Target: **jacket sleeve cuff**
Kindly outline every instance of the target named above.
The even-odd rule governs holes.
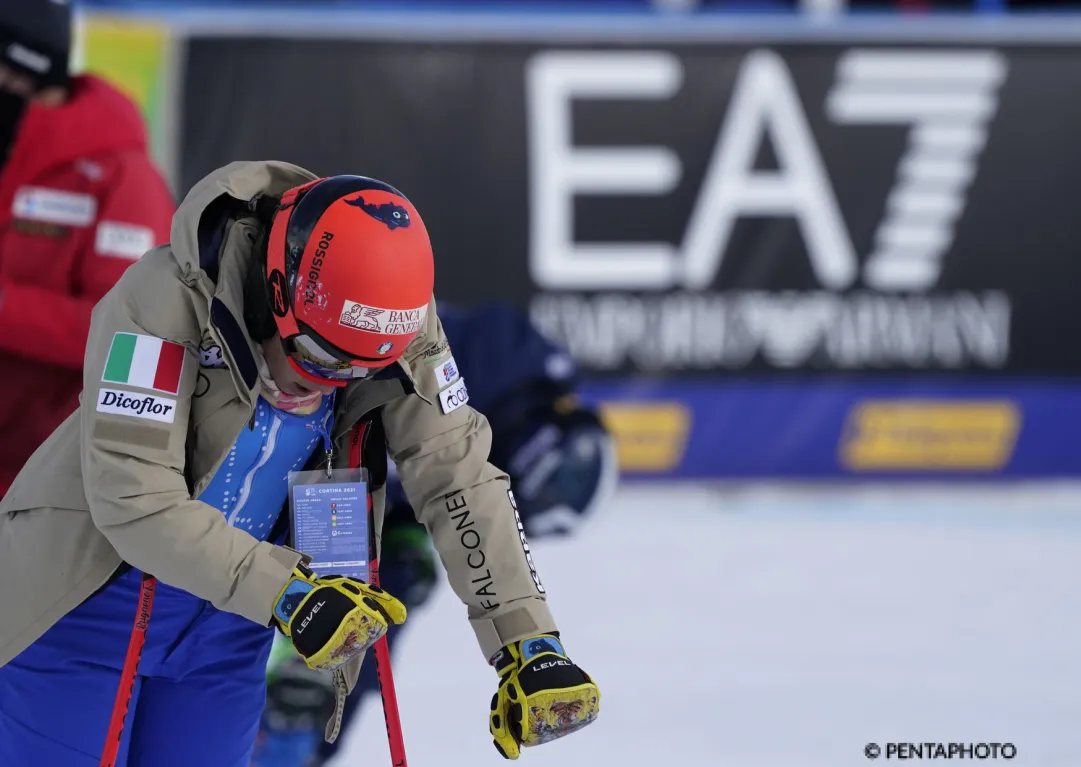
[[[283,588],[292,576],[295,567],[301,559],[301,554],[288,548],[262,542],[258,546],[252,569],[239,582],[237,590],[232,600],[239,608],[236,612],[246,618],[266,627],[272,625],[275,601]]]
[[[499,615],[469,618],[485,659],[487,663],[503,646],[537,634],[550,633],[558,630],[554,620],[545,601],[537,598],[530,598],[516,601],[502,607]]]

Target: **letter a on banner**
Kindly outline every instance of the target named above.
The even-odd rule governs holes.
[[[801,106],[790,74],[780,55],[762,50],[750,53],[742,65],[724,123],[687,230],[683,248],[684,266],[683,285],[694,290],[708,287],[718,274],[736,219],[745,216],[794,216],[798,221],[815,274],[823,287],[839,290],[849,286],[855,278],[859,264],[823,162]],[[778,160],[779,170],[754,170],[758,148],[768,132]]]

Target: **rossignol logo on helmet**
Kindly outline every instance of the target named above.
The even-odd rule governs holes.
[[[320,274],[332,240],[335,236],[332,232],[324,231],[321,235],[310,265],[305,275],[306,280],[303,293],[305,306],[316,304],[321,308],[325,308],[326,299],[321,295],[319,282]]]
[[[412,224],[408,211],[403,207],[392,202],[377,204],[365,202],[363,195],[359,195],[351,200],[345,200],[346,204],[359,208],[369,215],[383,223],[392,231],[399,228],[407,228]]]
[[[99,390],[96,411],[107,414],[126,416],[157,421],[165,423],[174,423],[176,407],[176,400],[152,395],[137,395],[126,391],[103,388]]]
[[[289,301],[288,296],[288,285],[284,273],[279,270],[273,270],[269,277],[269,283],[271,291],[271,307],[274,314],[279,317],[284,317],[288,312]]]
[[[428,308],[428,304],[414,309],[402,310],[381,308],[345,300],[339,323],[344,326],[385,335],[415,335],[425,323]]]

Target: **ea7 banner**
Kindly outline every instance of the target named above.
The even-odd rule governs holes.
[[[283,158],[323,173],[374,175],[400,188],[421,210],[437,252],[437,291],[441,299],[464,303],[506,299],[527,307],[546,332],[565,344],[588,372],[678,376],[767,371],[1075,374],[1081,371],[1081,213],[1081,99],[1081,47],[992,44],[820,42],[789,37],[750,43],[646,41],[638,43],[478,42],[212,38],[191,40],[186,61],[181,159],[184,189],[208,170],[237,158]]]

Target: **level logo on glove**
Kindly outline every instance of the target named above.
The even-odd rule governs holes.
[[[274,606],[274,620],[283,633],[292,640],[294,646],[310,668],[317,670],[334,670],[369,648],[384,635],[391,624],[402,624],[406,618],[406,608],[400,601],[378,588],[355,579],[336,575],[317,577],[303,565],[297,565],[293,575],[279,594]]]
[[[520,748],[539,745],[571,733],[593,722],[599,713],[600,691],[588,674],[569,660],[558,637],[546,634],[530,637],[502,648],[492,661],[501,677],[499,689],[493,697],[489,724],[496,748],[506,759],[518,759]]]

